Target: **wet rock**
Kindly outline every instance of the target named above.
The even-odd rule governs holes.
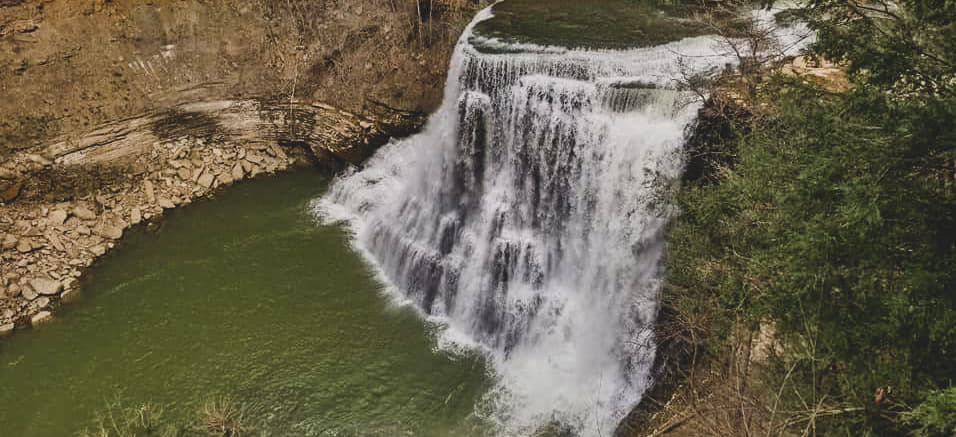
[[[102,256],[106,253],[107,249],[105,245],[96,245],[92,247],[91,246],[90,251],[94,256],[98,257]]]
[[[30,286],[39,294],[49,296],[59,294],[63,288],[63,284],[59,281],[46,278],[34,278],[29,281]]]
[[[61,296],[61,302],[66,303],[70,303],[75,301],[79,298],[80,292],[79,288],[71,288],[63,292]]]
[[[69,277],[63,280],[62,281],[62,285],[64,290],[68,290],[76,288],[79,286],[79,282],[76,278]]]
[[[48,216],[48,222],[52,225],[58,226],[64,224],[68,217],[68,212],[61,210],[55,210],[50,212]]]
[[[15,325],[14,323],[6,323],[8,324],[0,325],[0,337],[3,337],[8,335],[14,331]]]
[[[217,175],[217,179],[221,184],[226,185],[230,185],[235,181],[229,173],[224,173],[218,176]]]
[[[36,326],[49,321],[52,320],[52,313],[49,311],[42,311],[31,317],[31,325]]]
[[[72,214],[82,220],[93,220],[97,217],[91,210],[84,206],[80,205],[73,208]]]

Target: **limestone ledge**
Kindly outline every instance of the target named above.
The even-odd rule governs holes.
[[[391,136],[406,134],[421,126],[423,116],[381,106],[374,117],[360,117],[325,103],[247,101],[216,101],[185,104],[166,111],[109,123],[77,138],[60,138],[54,143],[23,152],[0,164],[0,317],[0,336],[49,320],[56,308],[79,295],[84,270],[112,249],[130,227],[160,218],[165,211],[191,202],[238,181],[317,162],[334,167],[360,163]],[[100,178],[90,176],[70,180],[95,179],[88,186],[57,187],[50,183],[67,179],[62,175],[92,170],[108,175]]]

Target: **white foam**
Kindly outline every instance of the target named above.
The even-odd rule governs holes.
[[[529,45],[508,45],[472,35],[473,26],[492,14],[485,9],[465,31],[452,58],[443,104],[419,135],[390,143],[378,151],[362,170],[341,175],[314,207],[325,220],[347,220],[354,233],[354,246],[373,263],[400,302],[413,302],[430,320],[445,327],[438,346],[479,350],[490,358],[497,383],[484,402],[492,406],[488,418],[498,423],[502,435],[519,435],[556,420],[585,436],[608,435],[649,386],[655,349],[653,329],[656,314],[663,227],[674,212],[667,195],[668,184],[680,175],[685,127],[692,122],[701,102],[673,87],[683,68],[703,73],[736,61],[710,37],[688,38],[658,47],[627,50],[577,50]],[[508,49],[506,53],[482,53],[471,42]]]

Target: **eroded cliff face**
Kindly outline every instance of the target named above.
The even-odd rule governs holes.
[[[99,124],[197,101],[251,99],[320,101],[361,116],[379,109],[372,101],[409,111],[429,111],[439,104],[448,56],[463,22],[470,14],[464,1],[423,1],[424,10],[413,0],[202,0],[168,1],[122,0],[105,1],[39,0],[18,2],[6,0],[0,4],[0,156],[40,145],[54,137],[82,135]]]
[[[361,162],[390,137],[408,134],[424,123],[425,115],[440,103],[449,58],[459,33],[475,10],[465,0],[222,0],[148,1],[0,0],[0,315],[0,334],[46,320],[59,303],[75,297],[85,267],[110,250],[129,226],[157,220],[165,211],[243,179],[311,161],[336,166]]]

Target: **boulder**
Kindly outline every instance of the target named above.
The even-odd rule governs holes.
[[[208,188],[211,188],[215,180],[215,176],[210,172],[206,171],[198,178],[197,183],[201,186]]]
[[[52,319],[52,313],[49,311],[41,311],[31,317],[31,325],[36,326],[40,324],[48,322]]]
[[[238,163],[232,168],[231,173],[232,178],[236,181],[240,180],[244,177],[245,173],[245,171],[242,166]]]
[[[48,219],[49,224],[56,226],[63,225],[66,221],[68,217],[68,212],[61,210],[54,210],[49,213],[47,220]]]
[[[95,246],[94,246],[89,249],[92,254],[97,257],[103,256],[106,253],[107,249],[105,245],[97,245]]]
[[[86,207],[82,205],[78,205],[72,210],[73,215],[82,220],[93,220],[97,217],[91,210]]]
[[[170,199],[166,198],[161,198],[157,199],[157,204],[162,208],[166,209],[170,209],[175,207],[175,205]]]
[[[197,182],[201,175],[202,176],[206,171],[206,167],[204,166],[200,166],[198,170],[193,173],[192,182]]]
[[[77,234],[81,235],[86,236],[90,235],[92,233],[91,229],[86,226],[82,225],[81,225],[76,228],[76,230]]]
[[[51,296],[59,294],[63,287],[62,282],[46,278],[35,278],[28,281],[30,285],[39,295]]]
[[[0,244],[3,250],[13,249],[13,248],[17,247],[18,241],[15,235],[11,234],[6,234],[2,241]]]
[[[130,222],[133,224],[139,224],[142,220],[143,218],[141,209],[139,207],[135,207],[131,209],[130,216]]]
[[[45,236],[50,243],[57,250],[62,252],[66,252],[66,247],[54,231],[48,230],[45,234]]]
[[[11,180],[16,179],[20,176],[16,171],[9,169],[5,167],[0,167],[0,179]]]
[[[119,239],[122,237],[124,231],[123,227],[107,224],[104,223],[94,228],[93,232],[98,235],[105,238],[114,240]]]
[[[152,181],[148,180],[145,180],[144,185],[144,189],[148,202],[152,203],[156,201],[154,187]]]
[[[288,156],[280,146],[273,144],[271,147],[274,152],[276,157],[281,160],[284,161],[288,160]]]
[[[247,173],[251,171],[251,169],[255,166],[249,161],[245,159],[241,160],[239,164],[240,164],[243,171]]]
[[[182,167],[184,168],[179,168],[176,173],[179,178],[184,180],[188,180],[192,177],[192,173],[191,172],[188,168]]]
[[[31,301],[37,298],[37,294],[30,285],[24,285],[21,289],[21,293],[24,298],[30,301]]]
[[[21,253],[27,253],[33,250],[34,248],[31,242],[26,238],[19,240],[16,246],[17,251]]]
[[[34,301],[34,306],[39,309],[43,309],[48,307],[50,304],[50,299],[51,298],[43,296],[45,297],[40,297]]]

